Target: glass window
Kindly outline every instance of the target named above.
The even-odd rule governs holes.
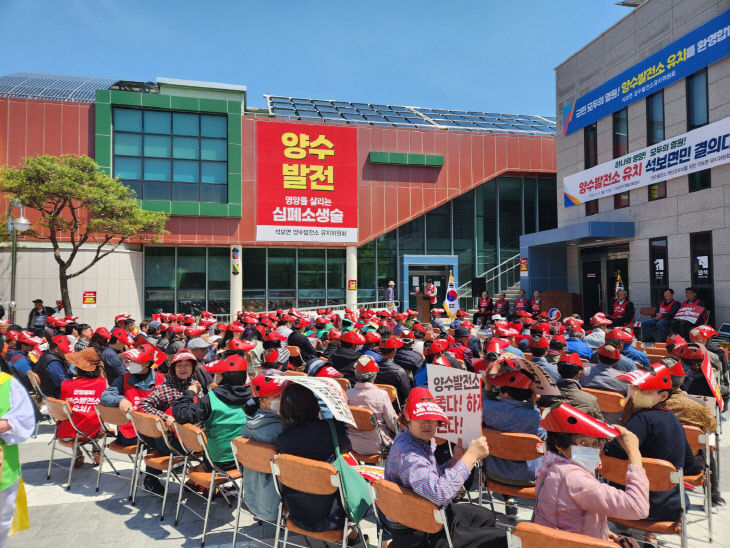
[[[447,203],[431,211],[426,214],[426,234],[427,238],[426,242],[427,250],[427,254],[451,254],[451,228],[450,205],[451,204]]]
[[[649,241],[650,250],[650,281],[652,304],[657,305],[663,298],[663,292],[668,286],[668,254],[667,237],[655,238]]]
[[[690,233],[690,252],[692,260],[692,285],[710,285],[713,281],[713,263],[712,232],[708,232]]]
[[[327,306],[344,304],[345,300],[345,249],[328,249],[326,253],[327,259]]]
[[[536,204],[537,184],[537,180],[526,176],[523,180],[524,210],[524,214],[523,218],[524,224],[524,229],[523,233],[527,234],[536,232],[537,216]]]
[[[175,309],[174,293],[175,275],[175,247],[157,247],[145,246],[145,274],[144,278],[145,282],[144,298],[145,310],[145,317],[151,317],[152,313],[170,312]]]
[[[630,194],[628,191],[614,195],[614,209],[619,209],[629,207],[630,203]]]
[[[647,147],[665,140],[664,107],[663,90],[659,91],[646,97],[647,123]]]
[[[522,196],[521,179],[515,178],[501,177],[498,179],[499,199],[499,232],[501,259],[503,260],[519,252],[519,237],[522,232],[521,212],[522,200]]]
[[[628,109],[626,107],[613,114],[613,157],[616,158],[628,154]]]
[[[205,309],[206,289],[206,248],[196,247],[178,247],[177,252],[177,270],[176,274],[177,286],[177,313],[196,314]]]
[[[264,248],[244,248],[242,252],[243,299],[243,307],[248,310],[261,311],[267,309],[266,296],[266,269],[267,265],[266,256],[267,250]]]
[[[594,123],[584,128],[584,168],[587,169],[597,165],[597,124]]]
[[[113,174],[122,178],[125,184],[134,189],[140,199],[145,199],[226,203],[228,198],[227,129],[227,115],[220,115],[174,112],[115,107],[113,111],[114,123],[113,148]],[[214,187],[201,189],[203,183]],[[180,185],[170,183],[187,183]]]
[[[325,262],[325,249],[298,249],[298,307],[324,306],[325,302],[325,286],[324,282]]]
[[[659,199],[666,198],[666,181],[665,181],[649,185],[648,188],[648,201],[654,201]]]
[[[474,234],[475,226],[474,207],[475,191],[472,190],[454,199],[453,204],[453,230],[454,250],[458,257],[459,275],[461,279],[457,282],[462,283],[472,278],[475,274],[475,263]],[[402,295],[400,299],[396,292],[396,298],[402,301]]]
[[[476,189],[476,195],[477,217],[476,221],[477,237],[477,275],[479,275],[497,264],[497,235],[498,231],[497,222],[497,180],[491,180]]]
[[[226,248],[208,248],[208,305],[207,310],[214,314],[226,314],[230,313],[230,249]]]
[[[707,69],[702,69],[687,78],[687,110],[688,130],[692,130],[707,124],[709,119],[708,112]]]
[[[539,196],[538,201],[540,231],[557,228],[557,186],[556,179],[545,179],[539,178],[538,183]]]
[[[691,173],[688,177],[688,183],[689,192],[694,192],[709,188],[711,187],[711,170],[707,169],[697,172]]]
[[[375,284],[376,286],[375,257],[376,251],[375,246],[375,242],[372,241],[357,249],[358,260],[358,302],[371,302],[376,300],[376,293]]]
[[[421,216],[398,228],[398,232],[400,251],[401,255],[410,254],[421,255],[425,253],[424,242],[425,216]]]
[[[594,199],[596,200],[591,200],[585,203],[585,216],[591,216],[599,213],[599,199]]]
[[[273,248],[268,250],[268,305],[269,309],[288,308],[295,306],[296,288],[296,272],[295,268],[296,258],[296,249],[289,249]]]

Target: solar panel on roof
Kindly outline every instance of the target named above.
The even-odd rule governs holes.
[[[115,83],[117,79],[28,72],[21,72],[0,76],[0,96],[18,97],[42,99],[44,98],[70,102],[93,102],[95,98],[95,90],[100,89],[107,89]]]
[[[343,113],[342,115],[345,119],[352,120],[361,120],[365,119],[359,114],[355,113]]]

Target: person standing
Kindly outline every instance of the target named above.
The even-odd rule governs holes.
[[[35,307],[30,311],[27,325],[27,329],[32,331],[35,336],[41,337],[45,337],[46,319],[60,309],[56,309],[43,305],[43,299],[35,299],[33,302]]]
[[[388,309],[395,309],[395,303],[394,305],[395,297],[395,291],[394,293],[395,282],[391,280],[388,282],[388,286],[385,289],[384,296],[384,300]]]
[[[429,278],[427,281],[424,292],[429,299],[430,305],[431,310],[436,306],[437,298],[437,289],[433,282],[433,280]]]

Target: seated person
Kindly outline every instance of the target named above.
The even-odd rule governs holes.
[[[673,318],[671,322],[671,330],[687,340],[689,339],[689,333],[692,328],[696,326],[691,322],[686,320],[680,320]],[[685,294],[686,300],[680,304],[680,309],[686,305],[692,305],[704,308],[706,307],[705,303],[700,299],[695,288],[691,287],[687,287],[685,290]],[[697,323],[706,321],[707,315],[707,311],[706,309],[697,321]]]
[[[616,292],[616,299],[613,306],[613,311],[609,317],[612,321],[614,326],[623,326],[633,322],[635,314],[634,304],[628,299],[628,295],[626,291],[621,289]]]
[[[261,374],[251,379],[251,391],[257,407],[253,417],[248,420],[241,431],[241,436],[258,442],[276,445],[278,436],[282,431],[282,425],[279,413],[282,391],[291,383],[282,376],[272,377]],[[269,521],[275,521],[278,516],[278,510],[279,498],[276,492],[272,475],[258,472],[244,467],[243,472],[243,489],[246,505],[256,518]]]
[[[365,344],[365,337],[355,331],[351,330],[342,333],[340,339],[340,347],[330,358],[333,367],[339,371],[353,384],[356,382],[354,370],[354,364],[360,356],[360,347]]]
[[[458,360],[463,361],[467,370],[473,371],[473,362],[474,356],[472,351],[468,345],[471,335],[468,328],[463,326],[460,326],[454,330],[454,342],[448,351]]]
[[[387,454],[398,430],[397,417],[387,392],[373,384],[379,370],[378,364],[368,356],[361,356],[355,366],[355,373],[358,380],[354,387],[347,391],[348,405],[368,408],[375,412],[379,428],[368,431],[350,430],[350,439],[354,452],[362,455]]]
[[[728,368],[724,350],[710,339],[719,334],[710,326],[706,325],[702,325],[690,330],[690,341],[696,343],[702,344],[707,351],[712,367],[719,372],[726,372]]]
[[[134,348],[119,355],[126,360],[128,373],[114,379],[110,386],[101,395],[100,404],[109,407],[118,407],[124,412],[139,409],[140,402],[154,391],[156,387],[164,383],[165,376],[152,368],[161,364],[167,358],[163,351],[148,344],[144,344],[138,348]],[[137,443],[137,437],[132,423],[118,426],[117,441],[125,445],[131,445]]]
[[[612,322],[610,319],[606,318],[604,312],[598,312],[592,316],[590,320],[591,329],[590,333],[586,334],[583,340],[593,351],[600,345],[605,343],[605,336],[609,326]]]
[[[618,540],[617,536],[608,529],[607,518],[612,517],[633,520],[645,519],[649,512],[649,481],[642,465],[638,438],[629,430],[620,426],[612,427],[583,413],[565,402],[553,407],[540,423],[547,431],[547,451],[537,472],[537,495],[534,522],[541,525],[607,540]],[[595,470],[600,463],[600,453],[604,440],[614,437],[629,459],[624,491],[596,479]]]
[[[85,434],[85,439],[99,437],[101,426],[94,408],[107,386],[107,382],[102,373],[103,364],[97,351],[93,348],[88,348],[80,352],[66,354],[66,358],[75,369],[74,379],[63,381],[61,385],[60,398],[70,403],[72,408],[72,419],[77,429]],[[57,438],[72,439],[77,437],[77,433],[68,421],[57,422]],[[83,465],[84,459],[80,449],[77,449],[74,462],[74,467],[79,467]],[[95,448],[93,455],[96,465],[100,463],[100,455]]]
[[[248,421],[244,409],[252,393],[247,385],[247,362],[243,357],[236,355],[202,365],[208,373],[215,375],[214,382],[219,385],[198,398],[200,392],[197,384],[190,384],[180,397],[172,402],[172,417],[180,424],[202,424],[206,434],[209,455],[214,466],[226,471],[236,468],[230,442],[240,434],[241,429]],[[210,463],[205,462],[206,469]]]
[[[554,335],[550,341],[548,350],[545,355],[545,359],[552,364],[557,364],[562,353],[567,345],[566,338],[562,335]]]
[[[446,507],[450,535],[454,546],[475,548],[507,546],[505,532],[495,527],[495,514],[481,506],[451,503],[469,477],[475,463],[489,455],[487,441],[483,436],[472,441],[466,449],[460,446],[455,447],[453,459],[439,467],[434,456],[434,439],[439,421],[448,423],[448,419],[427,388],[412,389],[400,419],[404,428],[397,434],[385,467],[385,479],[410,490],[440,507]],[[394,546],[419,548],[442,546],[445,542],[445,531],[431,535],[411,529],[382,516],[385,528],[392,534]]]
[[[658,304],[652,317],[641,322],[641,332],[643,341],[664,341],[667,336],[667,332],[670,328],[674,316],[680,307],[680,302],[674,299],[674,291],[671,289],[666,289],[663,293],[664,299]],[[656,328],[656,337],[655,339],[653,331]]]
[[[691,342],[679,349],[679,355],[683,369],[685,373],[685,380],[682,385],[682,389],[689,394],[703,396],[715,397],[703,372],[703,367],[706,361],[709,367],[709,354],[702,344]],[[711,367],[709,371],[714,371]]]
[[[642,365],[647,366],[650,364],[650,360],[645,352],[639,350],[633,346],[635,339],[633,332],[630,328],[623,328],[627,335],[625,342],[621,350],[621,354],[627,357],[633,361]]]
[[[620,359],[620,353],[618,349],[611,344],[603,344],[597,350],[595,355],[598,359],[598,363],[590,367],[589,370],[584,372],[580,379],[581,387],[617,392],[626,395],[628,390],[626,383],[620,381],[616,378],[623,373],[615,367]]]
[[[590,346],[583,341],[584,332],[580,326],[570,326],[568,332],[568,336],[566,340],[567,348],[570,352],[575,352],[579,354],[580,358],[589,360],[593,353],[593,351]]]
[[[33,336],[31,332],[25,331],[15,333],[15,349],[11,356],[9,351],[8,353],[9,357],[8,361],[9,372],[30,392],[33,390],[27,375],[28,371],[32,369],[32,364],[29,358],[29,353],[37,347],[42,341],[40,338]]]
[[[32,364],[32,369],[40,378],[40,387],[42,391],[47,397],[60,398],[60,391],[62,382],[72,378],[69,366],[65,359],[65,355],[72,352],[70,344],[66,336],[60,335],[51,339],[48,343],[48,348],[41,356],[35,364]]]
[[[375,379],[375,383],[393,385],[396,389],[399,402],[405,402],[411,389],[411,383],[405,370],[393,361],[397,350],[403,346],[403,342],[397,337],[392,336],[385,339],[381,340],[379,348],[383,359],[379,364],[379,370]]]
[[[662,364],[655,364],[646,370],[638,369],[634,372],[622,374],[619,378],[630,385],[632,403],[637,410],[627,422],[625,427],[638,437],[641,457],[666,460],[671,463],[678,469],[683,469],[686,475],[698,474],[702,467],[701,463],[694,456],[685,436],[682,426],[674,414],[668,411],[665,403],[671,394],[672,386],[669,370]],[[681,514],[681,506],[679,485],[670,490],[650,492],[650,509],[647,519],[658,521],[677,521]],[[626,459],[627,453],[617,440],[613,440],[604,446],[604,452],[609,456]]]
[[[412,331],[408,329],[405,329],[400,333],[400,337],[403,343],[402,347],[397,349],[396,354],[393,361],[407,372],[412,374],[414,372],[424,364],[424,356],[414,351],[413,346],[415,339]]]
[[[379,344],[381,340],[381,335],[375,331],[369,330],[364,333],[365,343],[361,350],[361,354],[369,356],[373,358],[378,364],[383,359],[381,354],[377,350]]]
[[[603,415],[600,409],[597,398],[593,394],[583,391],[579,379],[584,370],[584,365],[577,353],[572,353],[564,352],[560,357],[557,366],[561,379],[556,383],[560,391],[560,396],[553,396],[548,398],[557,400],[554,403],[561,401],[565,402],[596,419],[603,420]],[[546,397],[540,399],[541,407]]]
[[[614,366],[614,368],[625,372],[629,372],[636,369],[637,363],[629,357],[621,353],[626,343],[633,340],[633,335],[631,335],[624,330],[619,328],[614,328],[606,333],[604,345],[611,345],[619,350],[619,360]],[[593,363],[598,363],[598,355],[595,351],[589,360]]]
[[[541,336],[539,338],[531,337],[528,342],[529,351],[532,353],[532,362],[537,364],[556,382],[560,380],[560,376],[556,366],[547,361],[546,356],[549,346],[549,342],[547,337]]]

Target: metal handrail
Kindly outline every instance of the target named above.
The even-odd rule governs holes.
[[[520,255],[519,253],[503,261],[499,264],[487,270],[481,274],[475,277],[480,278],[485,277],[487,282],[491,281],[497,278],[501,273],[506,272],[514,268],[519,262]],[[458,287],[458,292],[461,293],[461,290],[471,285],[471,279]],[[507,269],[501,269],[507,263],[515,261],[516,264]],[[499,273],[489,278],[486,277],[494,271],[498,271]]]

